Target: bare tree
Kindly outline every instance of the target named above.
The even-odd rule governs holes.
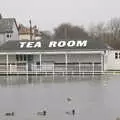
[[[104,23],[100,23],[96,25],[91,25],[89,28],[88,32],[90,36],[94,39],[99,40],[104,40],[105,38],[105,29],[106,31],[105,24]]]
[[[108,30],[110,31],[111,35],[111,39],[116,40],[120,40],[120,18],[112,18],[108,23]]]
[[[120,18],[113,18],[106,23],[107,24],[103,23],[100,23],[96,25],[90,25],[92,26],[88,29],[90,30],[88,31],[90,36],[94,39],[98,40],[102,40],[106,43],[110,45],[112,47],[116,49],[120,49]]]
[[[72,39],[89,39],[90,38],[88,34],[84,29],[83,27],[76,26],[72,25],[69,23],[64,23],[58,26],[58,27],[54,29],[54,39],[67,39],[65,40]]]

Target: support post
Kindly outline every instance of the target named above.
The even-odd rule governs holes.
[[[26,72],[28,76],[28,62],[26,62]]]
[[[7,74],[8,76],[8,68],[9,70],[8,66],[9,62],[8,64],[8,54],[6,54],[6,64]]]
[[[41,54],[39,55],[40,63],[40,73],[41,71],[41,66],[42,68],[41,63]]]
[[[79,64],[79,75],[80,73],[80,62]]]
[[[53,71],[53,76],[55,73],[55,68],[53,63],[53,69],[52,67]]]
[[[67,68],[68,61],[67,56],[67,52],[65,55],[65,68],[66,72],[65,70],[67,76],[67,71],[68,73]]]
[[[27,59],[26,64],[26,72],[28,78],[28,67],[29,59],[27,54],[27,58],[25,59]],[[18,71],[17,70],[17,72],[18,72]]]
[[[102,53],[101,56],[101,67],[100,65],[101,69],[101,72],[105,71],[104,70],[104,59],[103,61],[104,57]]]
[[[94,62],[92,63],[93,71],[92,72],[94,76],[94,71],[95,73],[94,68]]]

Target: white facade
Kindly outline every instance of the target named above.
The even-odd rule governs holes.
[[[17,27],[14,21],[13,26],[13,32],[11,38],[11,40],[19,40],[19,36]]]
[[[28,34],[19,34],[19,39],[22,40],[30,40],[30,35]]]
[[[0,65],[2,66],[0,69],[1,70],[6,70],[7,68],[8,67],[5,67],[6,62],[9,66],[10,70],[11,71],[15,70],[15,66],[16,64],[16,68],[22,69],[26,69],[27,68],[30,70],[40,70],[40,67],[44,72],[44,70],[53,71],[53,69],[57,71],[66,71],[66,65],[68,71],[94,71],[103,71],[103,62],[101,58],[103,58],[103,51],[84,51],[80,52],[76,51],[77,52],[67,52],[69,53],[61,52],[36,52],[32,53],[34,54],[25,52],[20,53],[20,54],[15,52],[13,53],[1,53],[0,56]],[[29,61],[27,56],[26,59],[17,60],[17,58],[16,54],[20,55],[19,57],[19,59],[22,54],[23,58],[22,56],[23,59],[25,54],[26,56],[30,55],[33,55],[33,59]],[[8,55],[8,59],[7,57]],[[54,69],[53,67],[54,65]],[[28,66],[30,67],[27,67]]]
[[[26,34],[28,33],[24,34],[19,34],[19,40],[30,40],[30,34]],[[32,39],[35,40],[40,40],[42,38],[39,36],[34,36],[33,34]]]
[[[104,70],[120,70],[120,50],[107,50],[105,55],[104,58]]]
[[[5,38],[5,33],[0,33],[0,45],[3,44],[6,40],[5,41],[6,36]]]
[[[23,53],[8,53],[9,57],[8,61],[9,61],[10,64],[15,64],[19,62],[16,60],[16,54],[30,55],[31,54],[33,55],[33,59],[31,63],[35,65],[39,62],[41,61],[41,64],[52,65],[55,63],[65,63],[66,61],[65,55],[67,54],[67,63],[81,63],[79,64],[83,63],[85,64],[90,63],[94,64],[98,63],[101,64],[101,70],[105,71],[108,70],[120,70],[120,50],[108,50],[104,53],[103,51],[89,51],[73,52],[64,53],[66,52],[50,52],[52,53],[48,52],[39,52],[33,53],[29,52]],[[0,64],[4,64],[6,61],[6,53],[2,53],[4,54],[0,54]],[[21,63],[27,63],[27,61],[19,61]]]

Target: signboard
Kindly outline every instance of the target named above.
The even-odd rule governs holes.
[[[77,41],[75,40],[66,41],[62,40],[60,41],[51,41],[49,42],[47,47],[52,48],[58,48],[56,47],[60,48],[69,47],[67,48],[76,47],[86,47],[88,42],[87,40],[78,40]],[[42,46],[42,42],[40,41],[33,41],[35,42],[31,41],[33,42],[27,41],[28,42],[21,41],[19,42],[20,48],[41,48]]]

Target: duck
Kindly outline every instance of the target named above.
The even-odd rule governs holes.
[[[48,111],[44,110],[41,112],[37,112],[37,116],[38,115],[46,116],[47,112]]]
[[[75,109],[70,110],[72,111],[67,111],[66,114],[69,115],[73,115],[74,117],[75,113]]]
[[[68,97],[67,100],[68,102],[72,101],[72,98]]]
[[[6,115],[4,116],[14,116],[14,112],[8,112],[4,114]]]

